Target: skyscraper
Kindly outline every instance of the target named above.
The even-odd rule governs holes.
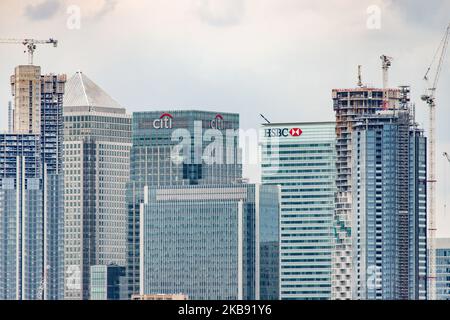
[[[126,257],[126,206],[125,202],[126,184],[129,179],[129,162],[131,142],[131,118],[122,107],[83,73],[77,72],[67,83],[67,91],[64,100],[64,121],[65,217],[65,299],[89,299],[90,287],[90,266],[95,265],[106,265],[113,263],[125,267]]]
[[[279,187],[248,184],[167,186],[146,189],[146,195],[141,210],[141,251],[140,294],[168,294],[181,292],[196,300],[237,300],[278,299],[278,239]],[[267,270],[268,266],[273,266],[276,270]],[[261,276],[261,264],[264,271]]]
[[[9,221],[16,221],[23,229],[15,233],[15,244],[24,243],[23,247],[16,247],[15,263],[26,263],[22,266],[16,264],[15,277],[10,273],[5,276],[6,287],[16,286],[15,295],[7,294],[7,299],[61,299],[63,286],[63,249],[62,244],[63,232],[62,137],[62,105],[66,75],[41,75],[40,67],[31,65],[16,67],[11,82],[15,105],[9,108],[9,135],[4,135],[4,158],[10,161],[14,156],[21,161],[19,166],[13,170],[18,175],[11,186],[13,167],[2,167],[2,174],[5,179],[4,190],[14,190],[18,192],[15,196],[17,202],[14,207],[18,210],[12,213],[13,207],[7,198],[3,198],[0,204],[8,215]],[[11,249],[12,234],[3,233],[4,239],[8,243],[7,248]],[[31,151],[31,135],[39,140],[39,145]],[[33,179],[21,186],[18,179],[25,169],[24,179]],[[11,251],[5,263],[9,266],[13,265]],[[32,197],[32,207],[30,206],[28,197]]]
[[[385,299],[389,300],[400,299],[426,299],[427,295],[426,187],[426,141],[422,130],[418,129],[408,105],[401,105],[400,109],[381,111],[375,114],[359,116],[353,126],[351,141],[352,192],[352,220],[351,224],[352,254],[352,299]]]
[[[40,140],[39,135],[25,133],[21,134],[8,133],[10,134],[0,134],[0,227],[0,300],[33,300],[42,299],[42,287],[44,279],[44,241],[43,196],[40,150]]]
[[[64,250],[63,246],[64,238],[64,186],[63,163],[63,100],[65,89],[66,75],[57,75],[50,74],[41,76],[41,96],[40,119],[41,128],[40,133],[41,149],[41,156],[43,175],[43,190],[45,195],[43,204],[44,220],[44,299],[53,300],[58,300],[63,299],[64,285]]]
[[[378,111],[384,109],[398,109],[400,104],[401,94],[401,89],[384,89],[364,87],[347,89],[336,89],[332,90],[333,106],[336,116],[336,167],[337,173],[336,184],[337,190],[335,203],[334,222],[334,243],[335,249],[333,253],[332,280],[332,299],[352,299],[352,285],[351,281],[352,267],[352,243],[351,239],[352,203],[352,151],[351,153],[353,124],[358,116],[374,114]]]
[[[144,199],[144,187],[161,186],[220,184],[239,183],[242,179],[242,167],[239,160],[238,136],[239,122],[239,114],[187,110],[183,111],[137,112],[133,113],[133,144],[131,152],[131,172],[127,195],[128,215],[128,237],[127,258],[129,289],[130,296],[139,292],[140,240],[140,206]],[[174,154],[173,150],[181,151]]]
[[[450,238],[438,238],[436,242],[436,294],[437,300],[450,300]]]
[[[262,184],[281,185],[280,242],[280,293],[281,299],[327,300],[331,298],[332,221],[333,221],[336,169],[335,164],[336,160],[334,122],[303,122],[301,123],[276,123],[264,124],[262,128]]]

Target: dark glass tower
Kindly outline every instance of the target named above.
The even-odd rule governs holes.
[[[239,124],[239,114],[189,110],[187,111],[171,111],[137,112],[133,114],[132,127],[132,142],[130,170],[130,181],[127,194],[128,216],[128,225],[127,270],[129,290],[129,295],[139,292],[139,252],[140,248],[139,237],[139,214],[140,206],[144,199],[144,186],[154,187],[161,186],[186,186],[239,183],[242,179],[242,167],[239,160],[239,138],[238,134]],[[217,148],[210,148],[213,141],[217,142]],[[222,138],[214,136],[218,131]],[[179,150],[175,146],[182,146]]]

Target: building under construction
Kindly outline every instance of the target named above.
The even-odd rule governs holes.
[[[425,140],[422,131],[417,129],[414,123],[414,112],[409,103],[409,88],[385,89],[365,87],[361,84],[358,88],[333,90],[334,110],[336,114],[337,188],[334,221],[334,231],[335,251],[333,257],[332,280],[332,299],[417,299],[426,297],[426,205],[426,173]],[[368,283],[375,278],[375,283]],[[418,243],[419,237],[423,243]]]

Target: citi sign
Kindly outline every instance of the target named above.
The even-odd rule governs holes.
[[[210,125],[212,129],[223,130],[224,128],[224,119],[222,115],[221,114],[217,114],[213,120],[212,119]]]
[[[294,137],[298,137],[302,134],[302,130],[299,128],[290,128],[292,129],[286,128],[269,128],[271,129],[265,129],[264,131],[265,133],[265,137],[286,137],[290,136]]]
[[[171,114],[167,113],[163,113],[160,117],[159,119],[155,119],[153,122],[153,127],[156,129],[163,129],[163,128],[167,129],[171,129],[172,127],[173,117]]]

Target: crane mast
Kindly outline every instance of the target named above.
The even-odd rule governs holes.
[[[393,58],[385,55],[381,55],[380,58],[382,62],[382,68],[383,88],[384,90],[383,95],[384,95],[383,102],[383,108],[384,110],[388,109],[388,94],[387,90],[388,86],[388,70],[392,63]]]
[[[435,126],[436,112],[436,106],[435,95],[448,45],[450,30],[450,24],[449,24],[439,47],[423,79],[428,82],[429,78],[429,74],[437,56],[439,53],[439,60],[436,68],[436,72],[432,86],[427,90],[428,92],[422,95],[421,99],[426,102],[429,108],[429,126],[428,149],[428,225],[428,233],[429,271],[428,280],[429,300],[436,300],[436,263],[435,259],[436,237],[436,223],[435,219],[436,211],[436,201],[435,197],[436,187],[436,166],[435,168],[436,154],[435,148],[436,140]]]
[[[38,44],[53,44],[53,47],[57,47],[58,41],[54,39],[51,38],[47,40],[25,39],[0,39],[0,43],[11,44],[20,44],[24,45],[27,49],[28,55],[28,61],[29,65],[33,65],[33,59],[34,53],[37,47],[35,46]]]

